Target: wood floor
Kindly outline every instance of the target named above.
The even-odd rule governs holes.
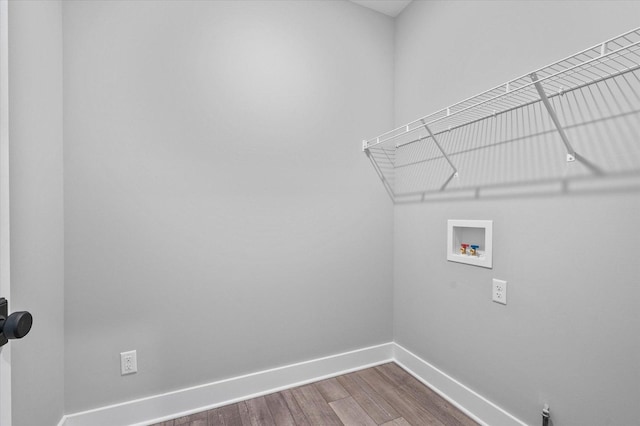
[[[420,426],[426,425],[445,426],[470,426],[476,423],[394,363],[390,363],[379,366],[229,405],[154,425],[159,426],[244,426],[302,425],[315,426],[349,425]]]

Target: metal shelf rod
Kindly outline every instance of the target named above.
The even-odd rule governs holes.
[[[550,99],[559,96],[564,95],[583,88],[593,84],[596,84],[615,77],[640,69],[640,65],[637,65],[628,69],[609,75],[566,89],[561,92],[554,93],[546,96]],[[491,115],[487,115],[479,118],[468,121],[452,126],[446,130],[434,133],[438,135],[464,127],[470,124],[474,124],[487,118]],[[526,107],[541,101],[537,98],[530,101],[519,103],[514,106],[502,110],[493,115],[504,114],[520,108]],[[398,148],[418,142],[425,138],[420,137],[397,145],[396,148]]]
[[[512,89],[513,83],[529,78],[531,73],[505,83],[443,109],[382,134],[381,135],[363,142],[363,151],[376,145],[390,141],[420,129],[419,123],[432,119],[426,123],[430,125],[478,107],[506,96],[528,89],[536,83],[530,82]],[[580,73],[579,68],[587,65],[600,63],[604,66],[610,66],[605,62],[609,60],[614,61],[620,65],[621,63],[615,60],[617,54],[623,51],[633,52],[633,48],[640,45],[640,40],[636,41],[613,50],[609,49],[604,53],[602,46],[623,38],[628,42],[630,41],[627,35],[632,34],[640,35],[640,27],[625,33],[559,61],[538,69],[534,73],[538,73],[549,69],[553,70],[563,62],[567,62],[572,65],[549,75],[539,78],[538,82],[551,81],[561,76],[577,79],[574,74]],[[459,106],[487,95],[491,96],[457,111],[450,111]],[[626,67],[620,70],[614,67],[609,67],[613,70],[619,70],[615,73],[601,70],[599,71],[612,74],[603,78],[608,78],[615,74],[626,72],[635,67]],[[591,57],[585,61],[576,58],[589,52],[593,53],[598,50],[599,55]],[[595,79],[591,79],[583,84],[592,84]],[[499,90],[499,95],[492,95]],[[616,41],[615,46],[621,46]],[[578,63],[571,62],[577,59]],[[587,71],[592,72],[587,69],[581,72]],[[565,90],[574,89],[571,87]]]
[[[421,127],[409,127],[445,110],[441,110],[436,113],[430,115],[422,119],[416,120],[404,126],[399,127],[380,136],[369,140],[363,143],[363,150],[398,138],[407,134],[421,129]],[[531,87],[535,83],[528,83],[510,91],[482,101],[464,108],[458,111],[451,113],[446,116],[437,118],[427,123],[434,124],[440,121],[462,113],[490,102],[497,100],[506,96],[511,96],[516,92],[520,92]],[[604,76],[598,79],[593,79],[584,83],[578,87],[583,87],[592,84],[597,81],[604,79],[610,78],[621,73],[625,73],[637,68],[637,66],[626,68],[616,73]],[[566,73],[587,63],[586,62],[571,67],[563,71],[539,79],[541,82]],[[382,138],[384,135],[392,133],[403,128],[406,128],[405,132],[394,135],[387,138]],[[599,57],[588,61],[600,60],[603,58]],[[368,143],[376,138],[375,143],[371,144]],[[575,87],[572,87],[563,91],[573,90]],[[640,40],[633,45],[640,45]],[[618,52],[609,52],[608,55]],[[455,105],[463,103],[463,101]],[[522,106],[521,104],[515,107]],[[504,86],[502,85],[497,88]]]

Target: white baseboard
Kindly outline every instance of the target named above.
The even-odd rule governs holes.
[[[63,416],[57,424],[57,426],[65,426],[67,417],[66,415],[64,416]]]
[[[483,426],[526,426],[526,424],[466,386],[396,343],[391,342],[383,344],[262,371],[202,385],[77,413],[65,415],[57,426],[108,426],[121,425],[144,426],[203,411],[308,383],[393,361],[405,369],[414,376]]]
[[[422,359],[398,344],[394,342],[394,349],[393,358],[396,363],[470,417],[483,426],[528,426],[523,422],[506,411],[426,361]]]
[[[104,426],[125,425],[144,426],[199,412],[304,384],[392,361],[393,343],[383,344],[249,374],[189,388],[68,415],[63,418],[61,426]]]

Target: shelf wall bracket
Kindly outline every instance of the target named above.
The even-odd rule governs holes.
[[[433,141],[448,163],[453,170],[453,172],[444,183],[441,187],[439,191],[443,191],[451,181],[453,178],[458,176],[458,171],[452,162],[447,154],[441,146],[432,132],[426,123],[426,122],[423,118],[421,121],[424,127]]]
[[[530,75],[530,76],[540,97],[556,128],[566,148],[567,152],[566,158],[567,162],[572,162],[576,160],[576,153],[571,145],[567,136],[559,120],[555,111],[551,105],[549,100],[535,72]]]

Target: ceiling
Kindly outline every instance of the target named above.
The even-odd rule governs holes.
[[[354,3],[371,9],[377,11],[394,18],[399,15],[412,0],[349,0]]]

